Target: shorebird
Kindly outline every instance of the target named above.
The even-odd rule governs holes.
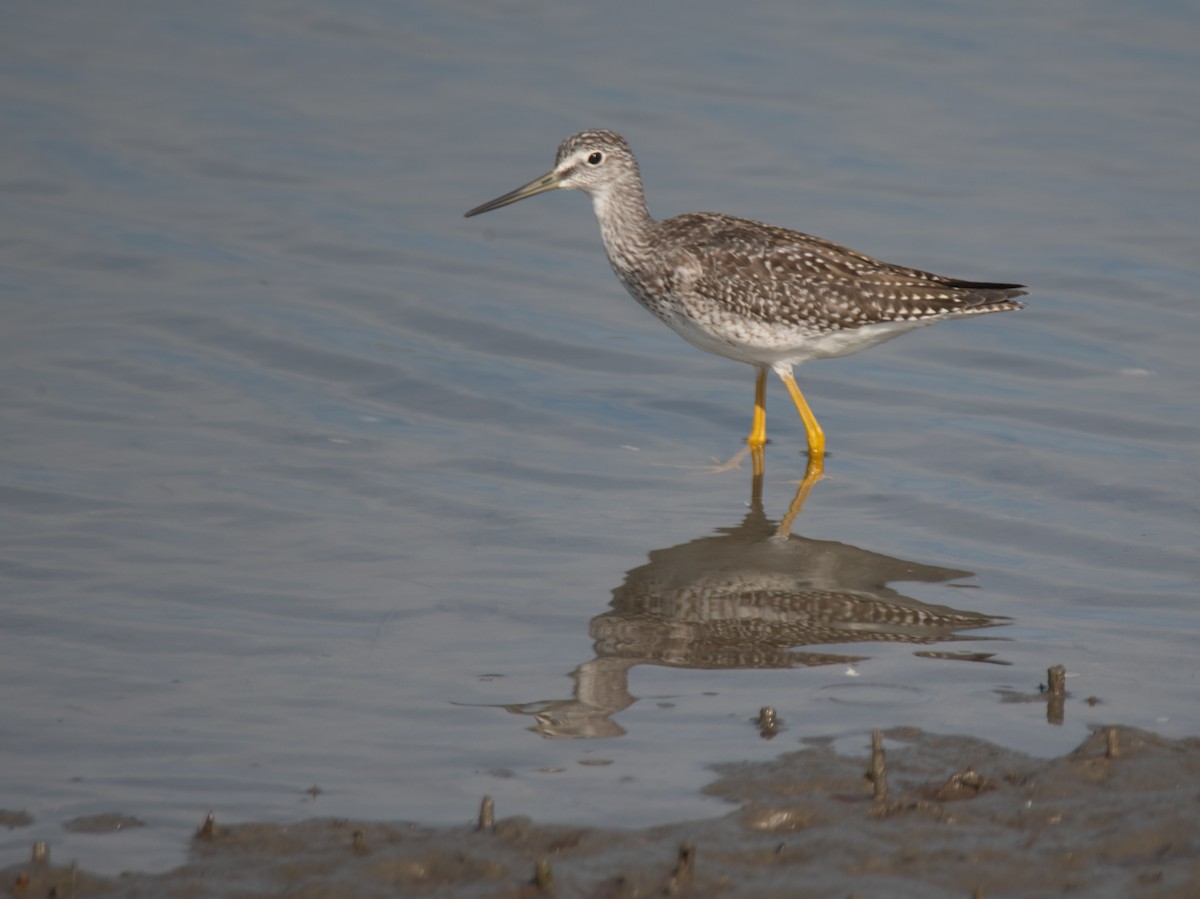
[[[1027,293],[1020,284],[968,281],[883,262],[823,238],[743,218],[715,213],[688,213],[659,221],[649,215],[638,163],[625,138],[609,130],[587,130],[568,137],[560,145],[552,171],[465,214],[468,218],[553,189],[582,190],[591,198],[611,267],[631,295],[684,339],[703,350],[753,365],[757,369],[752,427],[746,442],[756,452],[766,443],[766,374],[770,368],[783,380],[806,429],[810,464],[821,465],[826,438],[795,380],[792,367],[804,362],[852,354],[933,322],[1023,308],[1015,299]]]

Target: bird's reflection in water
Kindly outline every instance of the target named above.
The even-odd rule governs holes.
[[[590,738],[619,736],[625,732],[611,717],[637,700],[628,692],[628,670],[639,663],[705,669],[783,668],[855,663],[870,656],[814,651],[805,647],[854,643],[893,642],[927,645],[981,638],[958,633],[1005,623],[1003,618],[921,602],[886,586],[895,580],[935,583],[972,576],[968,572],[896,559],[842,543],[809,539],[791,533],[792,524],[816,478],[804,478],[788,512],[777,525],[765,516],[762,499],[762,466],[756,463],[749,512],[739,525],[674,547],[652,551],[647,564],[631,570],[613,596],[610,609],[590,621],[596,656],[571,673],[575,686],[572,698],[503,706],[512,713],[532,716],[532,729],[546,738]],[[919,651],[918,656],[990,661],[992,653],[961,652]]]

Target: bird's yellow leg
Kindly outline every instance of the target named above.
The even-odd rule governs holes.
[[[755,405],[751,431],[747,438],[748,445],[753,449],[759,449],[766,444],[766,386],[767,372],[765,368],[759,366],[756,371],[755,396]]]
[[[791,372],[780,372],[780,376],[788,390],[806,429],[810,460],[820,461],[823,457],[825,452],[825,439],[823,431],[807,403]]]

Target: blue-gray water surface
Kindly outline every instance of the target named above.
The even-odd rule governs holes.
[[[283,821],[318,815],[460,823],[491,793],[500,813],[587,824],[646,824],[725,812],[700,792],[713,761],[767,758],[818,735],[861,754],[873,728],[900,724],[973,735],[1044,756],[1069,750],[1096,724],[1122,723],[1174,736],[1200,734],[1198,307],[1200,9],[1186,3],[1032,2],[669,3],[85,2],[11,4],[0,40],[0,363],[3,367],[0,808],[28,810],[34,825],[0,833],[0,865],[24,859],[34,839],[101,872],[176,865],[201,818]],[[766,473],[758,507],[748,470],[705,471],[736,450],[751,421],[752,369],[692,349],[637,306],[610,274],[586,198],[557,193],[465,221],[462,212],[549,169],[558,140],[585,127],[615,128],[635,146],[655,215],[718,209],[816,233],[882,258],[961,277],[1030,284],[1026,310],[930,327],[860,355],[799,368],[798,377],[829,436],[830,459],[788,539],[772,538],[803,473],[804,432],[779,384],[770,384]],[[1060,717],[1033,696],[1050,665],[1066,666],[1070,694]],[[111,811],[147,824],[104,835],[63,830],[73,819]],[[775,706],[784,730],[767,742],[752,723],[761,706]]]

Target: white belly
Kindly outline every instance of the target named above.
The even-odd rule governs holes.
[[[933,318],[918,321],[890,322],[867,325],[857,328],[814,333],[798,328],[781,329],[778,325],[744,319],[717,322],[703,321],[673,315],[663,317],[664,322],[688,342],[705,351],[755,365],[773,365],[777,363],[799,364],[804,362],[847,355],[861,351],[941,319]]]

